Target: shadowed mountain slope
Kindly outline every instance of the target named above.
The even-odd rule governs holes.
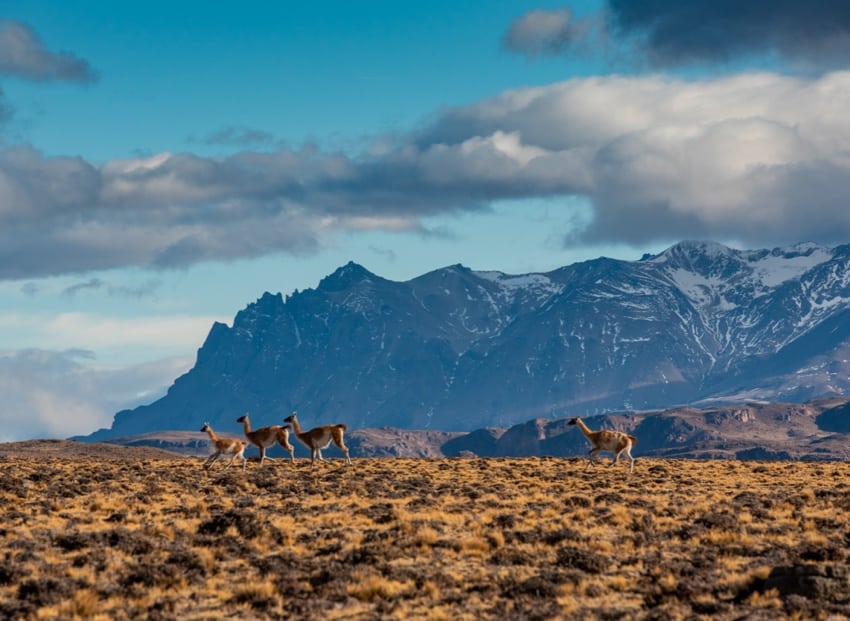
[[[344,421],[352,428],[428,429],[461,432],[489,427],[506,428],[537,418],[549,420],[619,411],[642,411],[705,403],[794,402],[850,394],[850,246],[827,248],[808,243],[770,250],[735,250],[709,242],[682,242],[659,254],[631,262],[599,258],[540,274],[509,275],[498,272],[478,272],[455,264],[401,283],[385,279],[352,262],[323,279],[316,288],[286,295],[266,293],[235,316],[232,327],[216,322],[198,353],[196,364],[156,402],[117,414],[110,429],[97,431],[86,439],[99,440],[176,428],[195,429],[208,420],[215,429],[229,429],[237,416],[249,411],[256,426],[278,423],[296,409],[308,426]]]

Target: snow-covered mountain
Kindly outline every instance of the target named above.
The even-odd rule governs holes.
[[[294,409],[311,425],[343,420],[354,426],[468,430],[490,426],[508,426],[528,420],[719,401],[754,400],[800,401],[850,392],[850,245],[829,248],[807,243],[773,250],[735,250],[710,242],[681,242],[660,254],[629,262],[600,258],[540,274],[509,275],[498,272],[477,272],[456,264],[404,282],[389,281],[351,262],[322,280],[317,287],[285,296],[267,293],[238,313],[231,326],[214,324],[192,370],[176,380],[166,396],[152,404],[117,414],[112,429],[94,433],[92,439],[195,426],[204,420],[228,429],[238,415],[249,410],[256,424],[277,422]]]

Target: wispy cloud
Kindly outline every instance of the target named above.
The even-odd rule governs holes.
[[[102,279],[95,277],[83,282],[73,284],[63,289],[61,295],[69,297],[74,297],[78,294],[87,292],[104,291],[111,296],[134,298],[140,298],[153,296],[161,284],[161,281],[154,279],[149,279],[136,286],[116,285]],[[38,288],[30,291],[24,291],[27,293],[33,295],[37,294]]]
[[[110,295],[128,298],[134,298],[139,299],[154,296],[162,284],[160,280],[156,279],[149,279],[135,286],[117,285],[108,285],[108,291]]]
[[[215,321],[222,321],[221,317],[203,316],[147,316],[135,318],[122,318],[90,313],[67,312],[58,314],[16,313],[0,313],[0,325],[6,332],[19,334],[21,341],[39,349],[50,350],[72,348],[80,350],[117,350],[138,348],[154,351],[182,351],[193,350],[204,340]]]
[[[0,441],[14,441],[32,438],[64,438],[73,435],[90,433],[98,428],[109,427],[115,412],[149,402],[163,394],[174,378],[190,368],[192,361],[186,358],[171,358],[133,366],[107,367],[93,365],[90,357],[78,351],[55,351],[29,349],[14,351],[0,351],[0,391],[4,396],[4,405],[0,414]]]
[[[85,282],[75,284],[68,287],[63,290],[62,295],[72,297],[81,292],[88,290],[98,290],[104,287],[104,281],[98,278],[93,278]]]
[[[41,290],[40,286],[34,282],[27,282],[20,286],[20,291],[26,295],[31,297],[37,295]]]
[[[390,263],[395,263],[397,259],[397,254],[394,250],[387,248],[382,248],[374,245],[370,245],[369,250],[380,257],[384,261]]]
[[[279,146],[273,134],[260,129],[247,127],[237,127],[229,126],[211,133],[201,138],[191,136],[189,140],[190,142],[216,146],[221,146],[241,148],[255,148]]]
[[[0,74],[11,75],[38,81],[58,80],[88,83],[97,81],[97,75],[88,62],[69,52],[62,51],[56,52],[48,50],[34,30],[26,24],[8,19],[0,19]]]

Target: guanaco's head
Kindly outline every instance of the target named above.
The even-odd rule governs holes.
[[[209,423],[207,422],[205,422],[203,426],[200,430],[200,432],[206,432],[210,430],[211,429]]]
[[[247,419],[248,421],[248,413],[246,413],[242,416],[240,417],[235,421],[241,423],[246,421]]]
[[[579,420],[578,416],[574,418],[572,418],[566,423],[569,425],[574,425],[578,424]]]
[[[297,418],[297,414],[294,410],[292,414],[284,419],[284,422],[290,423],[296,420]]]

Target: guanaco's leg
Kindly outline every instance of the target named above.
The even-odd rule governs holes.
[[[341,438],[336,444],[344,454],[346,459],[346,464],[351,465],[352,464],[349,453],[348,449]]]

